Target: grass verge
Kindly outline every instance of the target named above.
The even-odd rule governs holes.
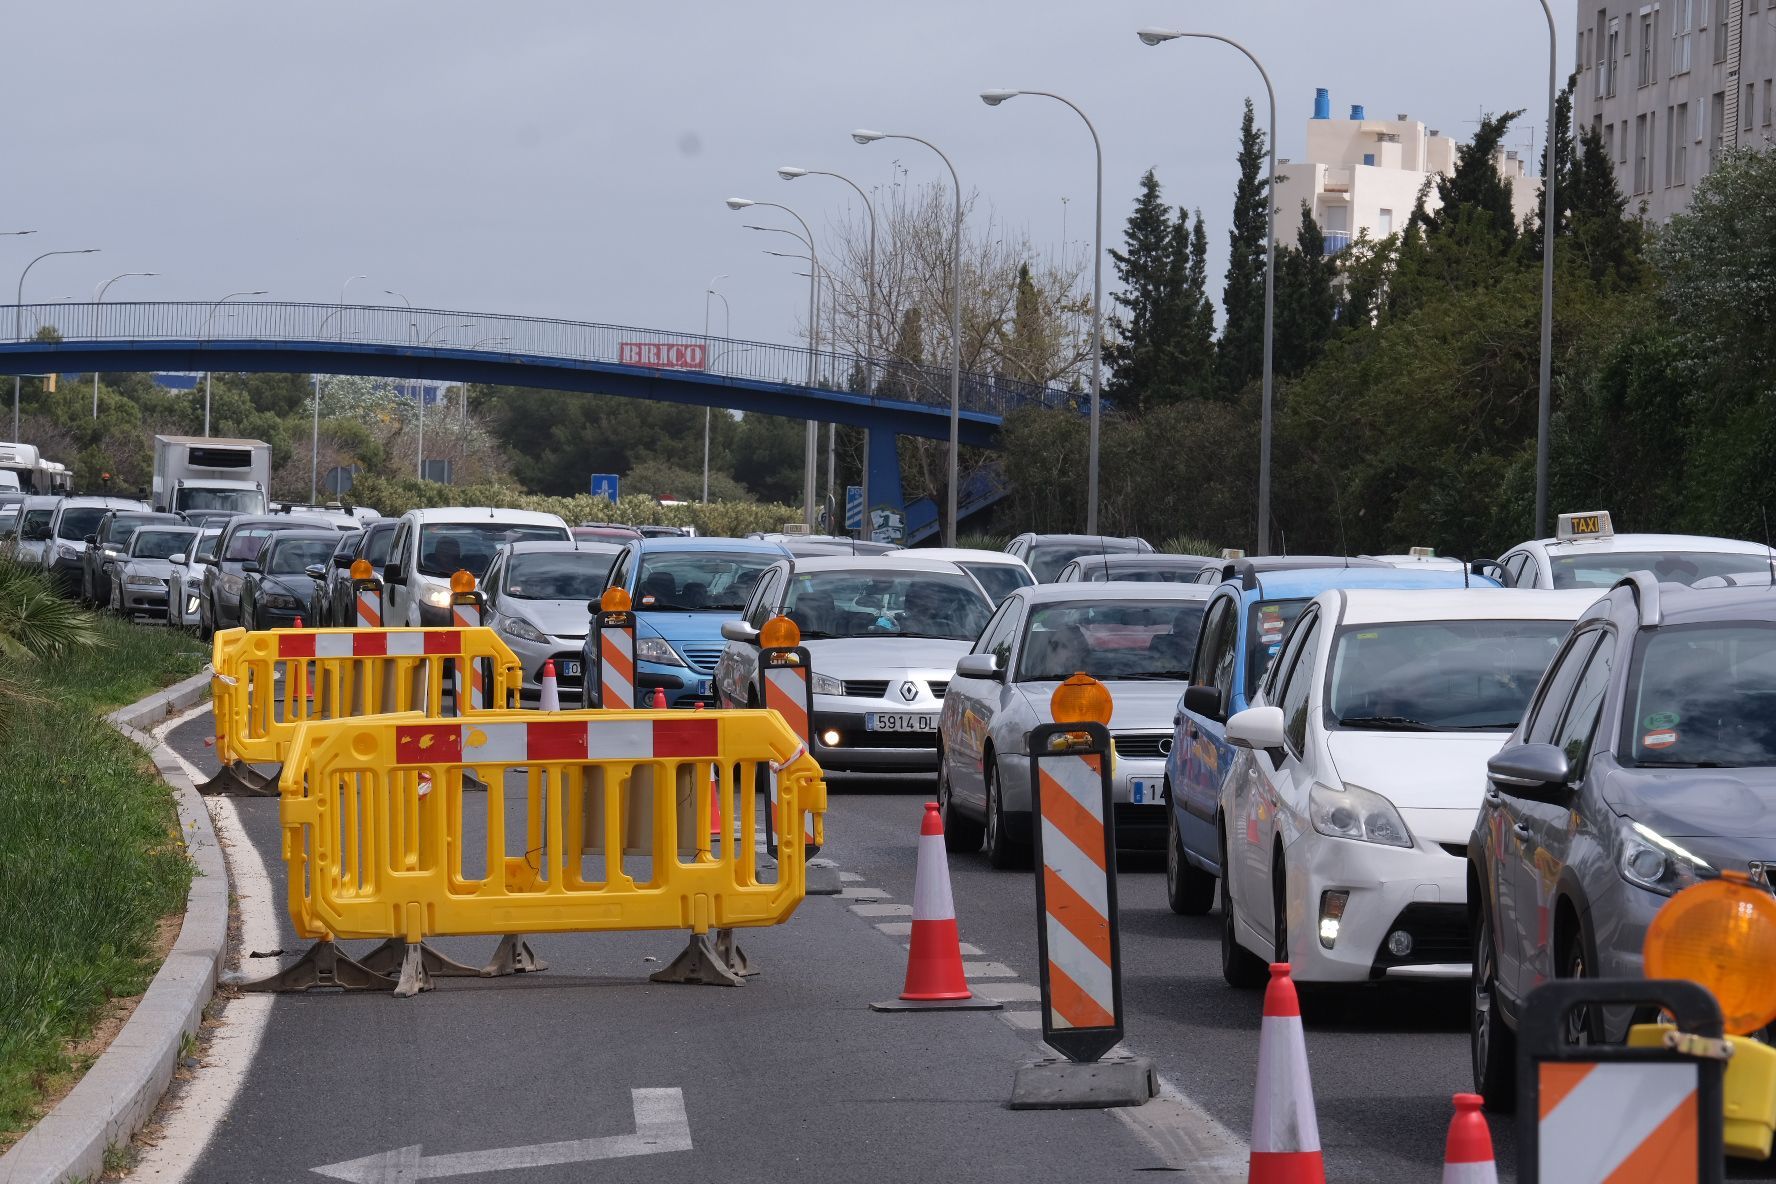
[[[158,967],[150,953],[158,921],[181,910],[191,877],[171,793],[143,752],[106,724],[103,715],[200,670],[206,655],[192,638],[170,630],[133,626],[108,618],[97,624],[102,643],[51,662],[6,662],[30,698],[7,706],[0,737],[0,1148],[10,1144],[37,1116],[42,1100],[80,1070],[68,1051],[100,1018],[108,1001],[141,993]]]

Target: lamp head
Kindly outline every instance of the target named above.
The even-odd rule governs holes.
[[[1016,96],[1022,92],[1006,89],[996,89],[982,92],[980,96],[983,102],[989,106],[997,106],[1010,98]]]
[[[884,133],[866,129],[859,129],[850,134],[855,142],[861,145],[871,143],[886,137]]]
[[[737,211],[751,206],[755,204],[753,200],[737,197],[729,197],[725,203],[729,209]]]
[[[1155,46],[1167,41],[1178,38],[1181,34],[1176,31],[1160,28],[1148,27],[1137,30],[1137,35],[1142,42],[1149,46]]]
[[[808,170],[793,166],[782,166],[776,170],[778,175],[786,181],[790,181],[808,174]]]

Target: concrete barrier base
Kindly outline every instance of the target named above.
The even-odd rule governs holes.
[[[1152,1062],[1144,1058],[1120,1057],[1089,1063],[1078,1063],[1061,1059],[1044,1060],[1017,1070],[1009,1105],[1010,1109],[1075,1109],[1141,1106],[1158,1094],[1158,1080]]]

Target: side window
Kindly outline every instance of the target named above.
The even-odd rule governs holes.
[[[1544,676],[1523,736],[1525,743],[1552,742],[1563,711],[1590,655],[1597,643],[1602,630],[1592,629],[1577,634],[1571,638]]]
[[[1508,587],[1515,587],[1520,586],[1519,581],[1529,557],[1526,552],[1517,552],[1507,557],[1504,561],[1505,577],[1502,582]]]
[[[1214,668],[1219,645],[1223,635],[1227,632],[1232,610],[1232,601],[1226,597],[1215,601],[1209,610],[1199,637],[1193,663],[1190,681],[1192,685],[1211,685],[1214,680]]]
[[[1223,718],[1231,705],[1237,670],[1236,657],[1236,646],[1238,629],[1236,600],[1229,598],[1223,602],[1227,607],[1227,614],[1216,639],[1216,646],[1211,656],[1213,663],[1210,673],[1210,681],[1219,691]]]
[[[389,554],[389,563],[402,564],[406,562],[405,557],[406,544],[410,531],[410,522],[404,518],[396,530]]]
[[[1604,631],[1577,683],[1569,707],[1551,741],[1565,751],[1571,769],[1576,773],[1580,771],[1589,753],[1590,747],[1611,681],[1616,641],[1613,634]]]
[[[631,549],[625,548],[616,561],[607,579],[607,587],[620,587],[627,588],[633,553]]]
[[[774,569],[767,572],[760,580],[754,591],[752,602],[746,616],[747,621],[755,628],[761,628],[773,615],[778,591],[782,582],[782,572]]]
[[[1310,620],[1302,620],[1294,630],[1290,668],[1277,703],[1284,715],[1285,738],[1292,752],[1299,758],[1305,749],[1308,714],[1308,701],[1314,680],[1315,654],[1319,617],[1316,612]]]
[[[1015,611],[1015,604],[1008,600],[995,612],[970,650],[972,654],[995,652],[995,648],[999,643],[1002,635],[1009,633],[1009,622]]]

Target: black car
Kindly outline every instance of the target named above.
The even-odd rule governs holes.
[[[1157,582],[1192,583],[1204,569],[1221,567],[1225,561],[1205,556],[1149,553],[1114,555],[1086,554],[1072,560],[1058,575],[1055,582]]]
[[[398,521],[390,519],[372,522],[361,531],[349,534],[350,544],[335,551],[327,568],[325,580],[317,586],[311,606],[316,618],[314,623],[334,627],[356,627],[357,619],[350,570],[356,559],[368,559],[379,579],[388,556]]]
[[[308,572],[314,584],[307,610],[304,615],[305,621],[310,627],[332,627],[337,623],[333,620],[327,593],[327,583],[333,572],[340,570],[342,564],[349,571],[351,556],[363,534],[363,530],[350,530],[342,533],[334,550],[327,561],[316,565]]]
[[[255,559],[265,540],[271,534],[289,530],[330,531],[333,543],[338,542],[338,530],[330,521],[281,514],[274,516],[241,516],[229,520],[218,540],[215,563],[205,565],[199,609],[199,635],[207,639],[217,630],[232,627],[240,623],[240,599],[244,578],[243,564]],[[305,590],[302,603],[305,610],[309,595]]]
[[[256,556],[242,564],[243,580],[240,596],[241,625],[250,630],[292,626],[307,612],[315,583],[307,568],[325,564],[338,544],[339,534],[335,529],[311,529],[279,530],[266,535]]]
[[[135,531],[143,524],[154,522],[176,525],[183,525],[177,515],[150,511],[110,510],[101,516],[93,532],[85,537],[85,548],[81,559],[80,600],[90,606],[97,607],[109,605],[111,593],[109,568],[126,554]]]

